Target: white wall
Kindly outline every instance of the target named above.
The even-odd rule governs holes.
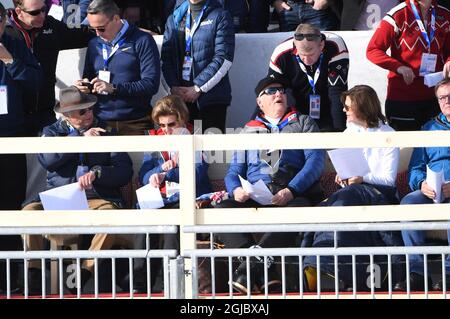
[[[267,74],[270,56],[277,45],[293,33],[241,34],[236,34],[236,46],[234,63],[230,72],[233,100],[228,112],[227,127],[240,127],[249,119],[255,108],[255,101],[254,88],[257,82]],[[365,56],[366,47],[373,31],[348,31],[346,32],[335,32],[343,37],[348,47],[350,55],[349,87],[359,84],[366,84],[374,87],[378,93],[383,106],[385,98],[387,81],[386,80],[387,72],[369,62]],[[85,49],[81,50],[69,50],[60,52],[57,70],[57,87],[65,87],[70,85],[81,76],[85,54]],[[153,102],[168,93],[160,85],[160,90],[154,97]],[[155,36],[159,50],[162,42],[162,36]]]

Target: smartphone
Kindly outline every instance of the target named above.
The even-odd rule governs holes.
[[[82,82],[82,84],[81,82],[82,86],[88,87],[88,88],[91,92],[93,89],[93,84],[89,82]]]

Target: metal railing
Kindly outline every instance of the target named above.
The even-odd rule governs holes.
[[[116,298],[116,263],[118,259],[128,259],[129,291],[129,298],[134,298],[134,272],[133,263],[134,259],[146,259],[146,298],[152,298],[152,287],[150,265],[157,259],[162,259],[163,280],[164,278],[162,295],[165,299],[170,297],[169,266],[169,260],[175,258],[178,254],[176,250],[165,250],[153,249],[150,245],[149,235],[159,234],[176,234],[178,226],[101,226],[97,227],[87,226],[77,227],[0,227],[0,235],[20,235],[24,238],[28,235],[60,234],[67,235],[75,234],[79,235],[103,233],[108,234],[141,234],[146,235],[145,246],[140,249],[116,249],[96,251],[86,250],[66,250],[32,251],[28,250],[24,242],[24,251],[16,251],[0,252],[0,259],[6,263],[6,298],[11,299],[11,262],[20,263],[23,268],[23,295],[25,299],[29,298],[29,269],[28,264],[30,260],[41,260],[41,298],[56,297],[47,293],[46,261],[58,261],[57,273],[51,275],[52,285],[56,279],[58,283],[59,298],[64,298],[64,280],[63,269],[65,261],[69,260],[75,263],[71,273],[75,276],[74,287],[68,287],[76,291],[76,298],[80,298],[82,290],[81,283],[81,260],[94,259],[94,277],[93,298],[101,297],[99,290],[99,265],[102,260],[111,260],[111,293],[103,294],[102,298]]]
[[[264,298],[287,298],[291,297],[308,298],[322,298],[321,280],[324,275],[321,271],[321,257],[326,256],[332,258],[334,270],[332,290],[335,298],[345,297],[361,298],[357,293],[356,256],[369,256],[367,283],[370,294],[362,293],[363,298],[411,298],[410,279],[410,267],[409,256],[415,254],[424,255],[424,278],[429,278],[428,255],[441,255],[441,278],[443,282],[443,292],[433,292],[433,297],[447,298],[445,283],[446,274],[445,265],[445,255],[450,253],[450,246],[382,247],[338,247],[337,233],[346,231],[357,232],[415,230],[450,230],[450,222],[404,222],[402,223],[356,223],[334,224],[304,224],[300,225],[292,224],[264,225],[219,225],[185,226],[182,231],[195,234],[208,233],[213,240],[216,234],[227,233],[240,233],[333,232],[333,243],[328,247],[282,248],[270,248],[258,247],[258,249],[250,248],[229,249],[225,248],[215,249],[213,244],[209,249],[191,249],[183,251],[183,256],[193,260],[191,269],[193,285],[192,292],[192,298],[216,298],[217,296],[230,298],[243,297],[249,298],[262,296],[260,292],[253,296],[252,285],[259,273],[250,271],[250,261],[251,257],[263,258],[263,288]],[[394,295],[393,290],[392,256],[406,256],[403,267],[407,284],[405,293]],[[232,264],[233,258],[245,259],[246,265],[246,296],[233,291],[233,275],[236,267]],[[268,269],[271,267],[268,260],[274,257],[281,257],[281,290],[269,295],[268,286]],[[212,289],[211,293],[200,294],[198,290],[199,280],[199,258],[209,258]],[[317,287],[313,293],[305,288],[305,283],[303,259],[308,256],[316,257]],[[342,293],[338,268],[343,265],[337,260],[339,256],[351,256],[351,285],[346,293]],[[227,259],[227,274],[217,274],[221,276],[227,276],[228,288],[228,293],[217,294],[215,289],[216,277],[216,271],[215,267],[218,258]],[[294,257],[298,272],[297,291],[293,289],[287,295],[287,281],[296,280],[286,274],[286,257]],[[386,256],[387,262],[385,262],[387,281],[387,289],[383,292],[375,294],[376,284],[382,280],[379,266],[374,260],[374,256]],[[423,297],[428,298],[430,290],[426,279],[424,285]],[[327,293],[325,297],[331,295]]]
[[[430,132],[396,132],[345,134],[337,133],[256,134],[157,136],[143,136],[93,137],[73,138],[67,143],[68,137],[40,138],[0,138],[0,153],[6,154],[23,153],[66,153],[89,152],[115,152],[178,151],[180,170],[180,209],[170,210],[119,210],[88,212],[74,211],[62,212],[29,212],[3,211],[0,223],[0,227],[33,227],[46,226],[55,228],[78,226],[101,227],[105,225],[118,227],[138,225],[178,225],[182,227],[191,225],[268,224],[280,223],[285,224],[320,223],[374,222],[399,221],[425,221],[450,220],[450,212],[447,204],[423,205],[339,207],[237,209],[195,209],[195,152],[217,150],[225,151],[255,149],[314,149],[368,147],[449,147],[450,131],[434,131]],[[180,251],[185,252],[195,248],[195,233],[180,233]],[[185,297],[190,299],[192,292],[192,276],[185,276]],[[185,270],[191,270],[191,260],[185,259]]]

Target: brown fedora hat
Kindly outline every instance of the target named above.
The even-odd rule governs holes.
[[[71,87],[65,88],[60,90],[59,95],[59,102],[55,106],[54,111],[60,113],[66,113],[71,111],[85,109],[91,107],[97,103],[97,98],[95,95],[83,93],[74,86],[69,86]]]

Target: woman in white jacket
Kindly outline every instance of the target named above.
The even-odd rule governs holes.
[[[399,203],[396,186],[396,179],[400,153],[398,148],[387,147],[385,148],[364,148],[363,153],[369,168],[369,172],[363,176],[355,176],[344,179],[337,175],[335,181],[343,187],[323,201],[319,206],[349,206],[372,205],[386,205]],[[341,98],[347,118],[346,129],[343,133],[366,132],[387,132],[394,131],[386,122],[386,117],[382,114],[380,102],[375,91],[371,87],[364,85],[358,85],[343,93]],[[376,231],[371,232],[338,232],[335,244],[333,233],[325,232],[307,233],[301,246],[326,247],[356,247],[379,246],[403,246],[403,242],[399,231]],[[349,289],[353,288],[352,275],[352,262],[350,256],[340,256],[339,261],[339,277],[341,281],[339,289]],[[358,290],[370,290],[367,270],[368,262],[368,256],[356,256],[357,281],[356,286]],[[305,273],[310,291],[315,289],[316,256],[305,257]],[[334,276],[334,264],[333,257],[327,256],[321,256],[321,269],[324,275]],[[402,256],[393,256],[392,260],[394,264],[394,283],[402,279],[403,273],[401,268]],[[386,272],[386,256],[376,256],[375,263],[380,264],[381,273]],[[387,278],[383,274],[381,281]]]

